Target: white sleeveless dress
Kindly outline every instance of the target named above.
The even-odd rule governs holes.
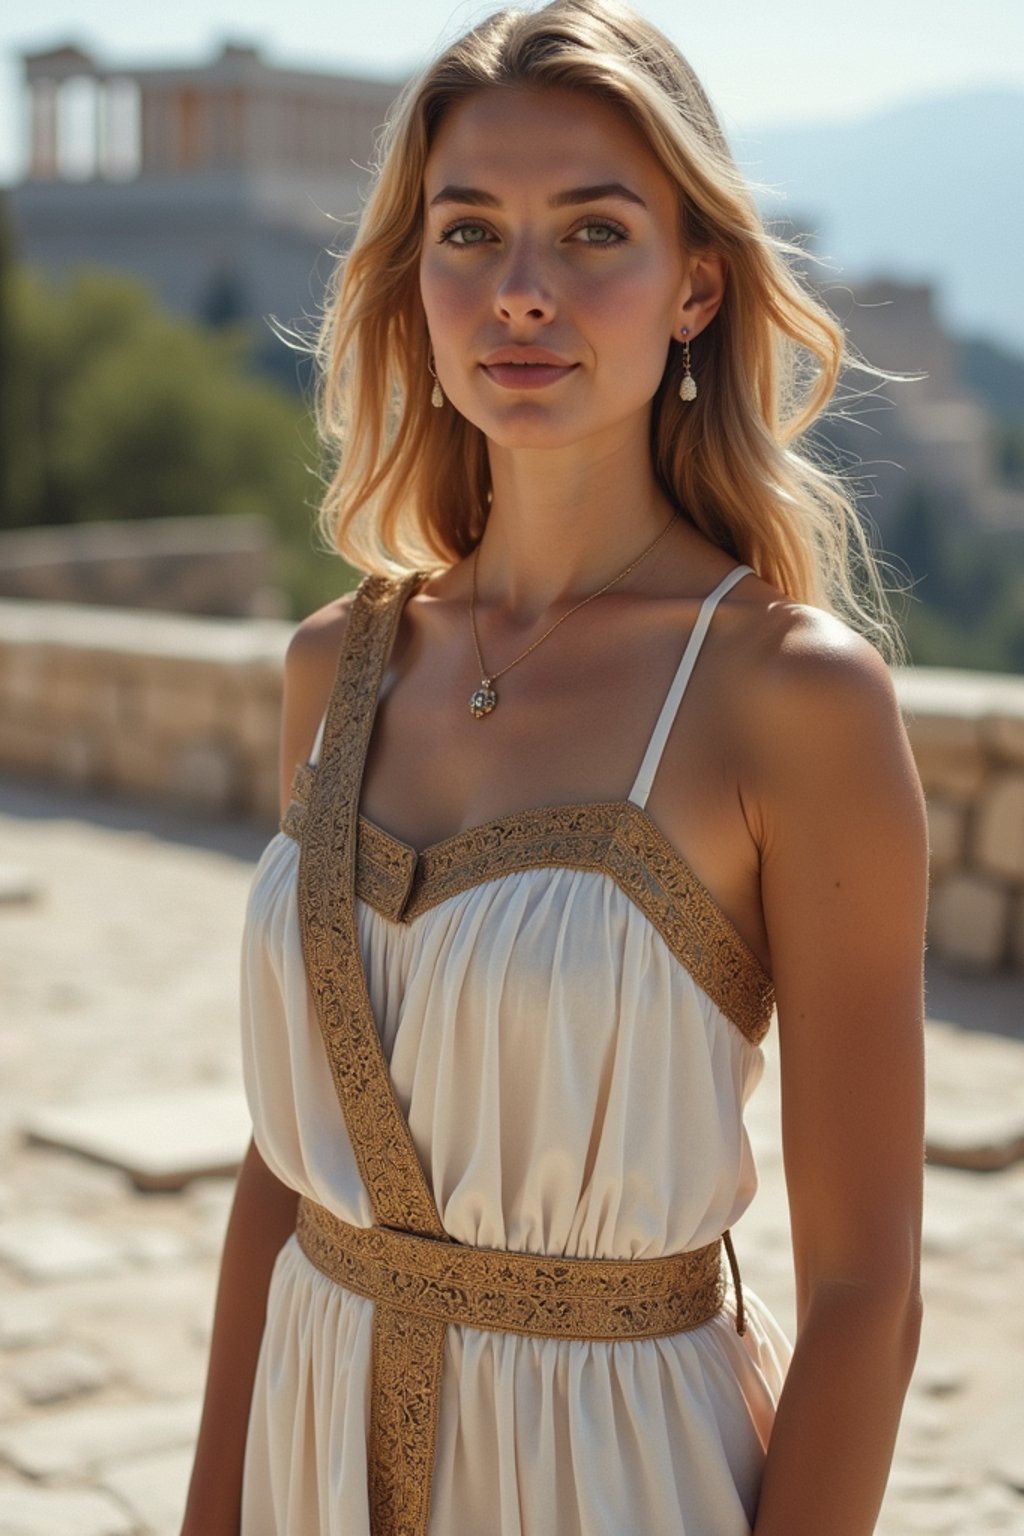
[[[716,604],[751,568],[740,565],[705,599],[627,802],[526,812],[459,835],[420,855],[362,818],[359,838],[425,876],[382,912],[357,890],[358,933],[367,985],[392,1080],[446,1232],[466,1245],[588,1258],[648,1258],[701,1247],[737,1223],[757,1184],[741,1112],[763,1069],[759,1041],[771,1012],[770,979],[724,915],[649,819],[644,805]],[[791,1347],[765,1306],[745,1288],[747,1332],[737,1334],[731,1303],[701,1327],[663,1337],[606,1341],[544,1338],[450,1325],[447,1331],[429,1521],[430,1536],[750,1536],[766,1447]],[[276,1260],[251,1410],[244,1474],[242,1536],[368,1536],[367,1453],[373,1302],[343,1289],[311,1264],[292,1236]],[[339,1107],[304,967],[296,900],[299,843],[281,827],[262,854],[250,887],[242,946],[241,1005],[245,1083],[258,1150],[278,1179],[353,1224],[375,1220]],[[572,837],[581,826],[608,827],[615,856],[574,860]]]

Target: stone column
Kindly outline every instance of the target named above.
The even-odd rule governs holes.
[[[102,81],[101,116],[100,174],[114,180],[126,180],[138,174],[141,164],[142,126],[140,112],[140,93],[136,81],[126,76],[115,76]]]
[[[29,176],[35,180],[53,180],[57,178],[57,90],[55,82],[49,79],[41,78],[30,81],[28,86],[29,102],[29,137],[30,153]]]

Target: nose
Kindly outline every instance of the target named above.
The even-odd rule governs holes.
[[[521,242],[512,249],[495,293],[495,310],[502,320],[514,322],[522,320],[546,321],[553,318],[555,310],[554,296],[534,242]]]

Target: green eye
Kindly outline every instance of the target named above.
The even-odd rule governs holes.
[[[452,226],[441,233],[441,241],[458,245],[473,245],[481,243],[486,239],[487,232],[483,225],[468,223]]]
[[[579,243],[594,245],[615,245],[623,242],[626,237],[626,232],[621,226],[605,221],[596,221],[580,225],[575,235],[585,237]]]

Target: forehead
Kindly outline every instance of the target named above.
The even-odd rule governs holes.
[[[529,87],[494,87],[477,91],[451,108],[441,122],[425,167],[425,191],[428,198],[447,182],[496,192],[500,185],[528,184],[548,190],[621,181],[647,197],[674,206],[676,189],[638,127],[619,108],[587,91]]]

